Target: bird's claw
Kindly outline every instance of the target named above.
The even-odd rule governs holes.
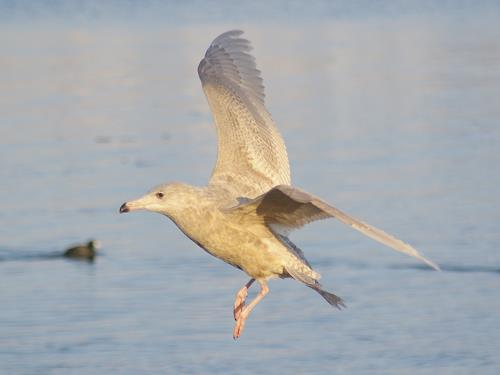
[[[238,339],[241,335],[243,331],[246,319],[241,315],[240,315],[236,322],[235,326],[233,330],[233,338],[234,340]]]

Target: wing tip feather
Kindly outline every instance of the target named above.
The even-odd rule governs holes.
[[[441,271],[441,269],[438,264],[434,262],[419,254],[415,257],[420,260],[436,271]]]

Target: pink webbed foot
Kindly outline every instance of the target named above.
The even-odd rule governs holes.
[[[234,320],[237,321],[240,316],[243,309],[245,305],[245,301],[247,294],[248,293],[238,293],[238,294],[234,303],[234,307],[233,312]]]
[[[236,323],[233,330],[233,338],[236,339],[240,337],[242,333],[247,319],[250,313],[255,307],[265,296],[269,291],[266,282],[259,280],[261,286],[261,290],[252,302],[247,306],[241,304],[237,305],[240,306],[237,318],[236,317],[236,308],[235,311],[235,315]],[[247,285],[251,284],[254,280],[252,279]],[[246,289],[248,290],[248,286]]]
[[[248,294],[248,290],[255,280],[256,279],[251,279],[245,286],[240,289],[236,295],[236,297],[234,303],[233,312],[234,320],[237,321],[245,305],[245,301]]]
[[[244,317],[240,314],[239,318],[237,320],[233,330],[233,339],[238,339],[242,333],[245,325],[246,319],[248,317]]]

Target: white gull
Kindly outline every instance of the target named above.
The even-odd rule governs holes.
[[[269,291],[267,283],[270,278],[292,278],[315,290],[329,303],[338,308],[346,306],[341,298],[332,293],[325,291],[319,282],[320,276],[310,265],[302,252],[288,237],[289,232],[315,220],[330,218],[335,218],[364,234],[396,250],[419,259],[435,269],[439,269],[437,265],[424,257],[410,245],[388,234],[341,211],[318,198],[291,185],[290,170],[285,144],[264,104],[264,87],[253,56],[249,54],[251,47],[249,41],[241,37],[242,31],[234,30],[221,34],[211,44],[198,67],[199,76],[215,121],[218,139],[218,157],[207,187],[196,187],[181,183],[171,183],[158,186],[141,198],[124,203],[120,208],[121,213],[142,209],[160,213],[171,219],[183,233],[210,254],[244,271],[251,279],[236,295],[233,311],[236,322],[232,337],[237,338],[241,335],[248,315]],[[245,306],[245,301],[249,288],[256,279],[262,288],[253,301]]]

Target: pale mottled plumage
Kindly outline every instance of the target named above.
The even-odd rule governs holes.
[[[396,250],[415,257],[438,269],[436,265],[422,256],[411,246],[384,232],[346,214],[316,197],[291,186],[289,165],[285,145],[264,104],[264,87],[253,57],[249,55],[250,43],[241,37],[242,31],[229,31],[219,36],[213,41],[199,65],[198,72],[215,121],[218,138],[218,156],[208,187],[196,187],[180,183],[160,185],[143,197],[123,204],[119,212],[144,209],[166,215],[191,239],[210,254],[246,272],[252,278],[237,294],[234,306],[235,327],[232,335],[239,338],[249,313],[268,292],[267,280],[274,277],[291,277],[314,289],[331,304],[339,308],[344,306],[342,299],[324,290],[319,282],[320,275],[312,269],[301,250],[291,242],[287,235],[289,231],[316,220],[334,217],[364,234]],[[256,279],[261,284],[261,293],[246,307],[245,300],[248,289]]]
[[[245,197],[254,197],[265,192],[276,185],[291,183],[288,159],[284,143],[264,104],[264,90],[260,73],[256,68],[255,59],[247,53],[251,50],[250,44],[247,40],[240,38],[242,31],[229,31],[219,36],[212,42],[198,68],[198,72],[206,95],[215,120],[218,138],[218,158],[208,185],[218,185],[230,190],[235,195]]]

